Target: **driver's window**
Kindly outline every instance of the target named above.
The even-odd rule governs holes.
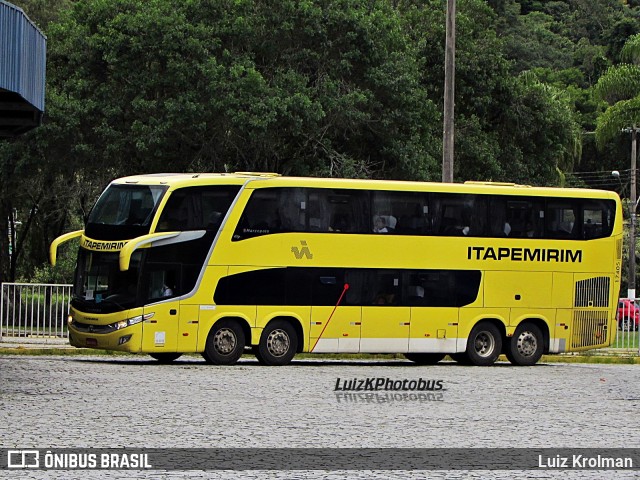
[[[147,298],[150,300],[155,300],[173,297],[178,295],[178,282],[177,267],[175,266],[169,265],[162,269],[154,269],[149,271],[147,291]]]

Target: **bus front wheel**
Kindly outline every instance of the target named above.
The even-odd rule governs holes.
[[[508,359],[513,365],[524,366],[530,366],[535,364],[541,358],[544,348],[544,341],[542,332],[539,327],[532,323],[524,323],[519,325],[510,340],[505,353]]]
[[[445,356],[445,354],[437,353],[405,353],[404,356],[409,360],[419,365],[434,365],[441,361]]]
[[[255,351],[256,357],[262,365],[279,366],[288,364],[293,358],[297,349],[298,339],[294,327],[288,322],[281,320],[275,320],[268,325],[263,331],[261,336],[260,343]]]
[[[205,346],[205,350],[202,355],[208,363],[218,365],[232,365],[236,363],[243,353],[245,345],[245,336],[241,327],[237,322],[230,320],[222,320],[214,325],[210,331]]]
[[[489,366],[494,364],[501,352],[502,346],[502,338],[499,330],[494,324],[487,322],[481,322],[474,327],[471,332],[468,339],[466,353],[469,361],[472,365],[481,366]]]

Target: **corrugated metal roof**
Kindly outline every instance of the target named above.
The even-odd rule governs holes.
[[[3,0],[0,0],[0,136],[11,136],[38,126],[45,107],[46,36],[31,22],[22,9]]]

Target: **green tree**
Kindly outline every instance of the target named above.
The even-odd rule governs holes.
[[[91,155],[93,163],[128,172],[203,169],[267,170],[288,173],[344,175],[372,175],[383,168],[391,176],[416,175],[425,177],[434,158],[428,148],[432,141],[429,125],[438,117],[433,105],[419,87],[419,73],[414,51],[387,2],[378,1],[364,5],[353,0],[305,2],[279,1],[210,2],[199,0],[177,3],[166,0],[119,0],[112,2],[93,0],[75,4],[66,19],[50,33],[58,48],[50,55],[59,72],[56,81],[77,109],[74,115],[81,119],[76,145],[88,144],[92,149],[77,153]]]
[[[621,57],[631,63],[626,63],[610,67],[607,71],[598,81],[594,89],[595,94],[609,104],[603,114],[598,117],[596,129],[596,139],[599,145],[603,146],[609,141],[620,135],[623,128],[630,127],[635,128],[640,125],[640,63],[640,34],[630,37],[621,52]]]

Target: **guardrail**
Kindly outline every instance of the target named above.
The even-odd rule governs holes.
[[[630,353],[631,354],[640,355],[640,331],[639,326],[640,320],[636,315],[635,310],[624,309],[618,309],[617,320],[617,330],[611,348],[613,348],[617,351]]]
[[[2,282],[0,296],[0,341],[7,341],[11,339],[60,339],[68,337],[67,322],[72,285],[62,284],[3,283]]]

